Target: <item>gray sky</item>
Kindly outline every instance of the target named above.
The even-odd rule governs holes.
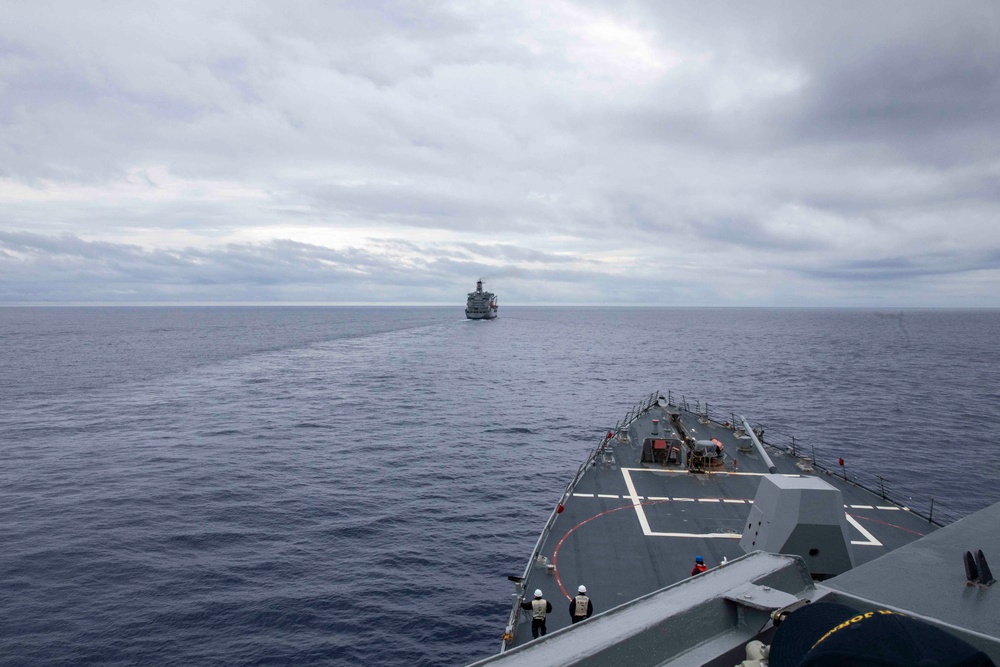
[[[465,2],[58,2],[4,0],[0,28],[0,303],[462,303],[478,277],[506,303],[827,306],[1000,306],[1000,2],[936,2]]]

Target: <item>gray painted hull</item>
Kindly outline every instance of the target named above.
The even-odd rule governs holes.
[[[707,419],[704,414],[655,395],[628,415],[598,446],[577,473],[550,516],[516,591],[521,596],[540,588],[555,610],[547,618],[548,633],[570,626],[569,601],[579,585],[584,584],[598,614],[691,578],[696,555],[702,555],[710,569],[746,555],[739,544],[760,482],[773,465],[779,475],[821,478],[842,492],[855,566],[862,566],[937,530],[940,526],[914,510],[833,471],[821,470],[800,451],[768,446],[758,453],[747,434],[720,420]],[[722,455],[714,463],[695,470],[679,462],[668,462],[662,447],[654,450],[648,439],[655,432],[670,446],[671,425],[676,423],[684,435],[702,442],[714,440],[721,445]],[[532,642],[530,617],[513,604],[502,650]]]
[[[465,312],[468,319],[480,320],[485,319],[492,319],[496,318],[498,309],[497,298],[495,294],[483,289],[482,280],[477,281],[476,291],[468,293],[467,303]]]

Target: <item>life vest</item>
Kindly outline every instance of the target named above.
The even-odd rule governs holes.
[[[532,617],[537,620],[544,620],[546,616],[547,603],[544,599],[538,598],[531,601],[532,611]]]
[[[577,617],[586,617],[588,609],[589,598],[585,595],[579,595],[575,597],[576,603],[574,613],[573,615]]]

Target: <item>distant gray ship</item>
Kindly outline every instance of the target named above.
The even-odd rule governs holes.
[[[465,312],[468,319],[493,319],[497,317],[498,306],[496,294],[483,290],[482,280],[478,280],[475,291],[468,293],[468,298]]]
[[[590,665],[751,667],[799,664],[789,645],[808,619],[837,605],[856,613],[851,622],[892,614],[916,619],[929,637],[942,632],[982,654],[975,665],[1000,663],[1000,585],[995,585],[986,556],[1000,562],[1000,503],[946,526],[935,516],[933,500],[926,512],[890,495],[883,477],[847,471],[842,458],[832,470],[817,463],[815,451],[794,440],[765,442],[763,431],[738,415],[710,415],[706,404],[693,405],[668,393],[651,395],[606,434],[567,486],[546,523],[522,575],[508,577],[517,586],[499,655],[474,664],[484,666]],[[532,618],[546,606],[530,603],[533,598],[551,603],[553,611],[546,616],[547,634],[533,639]],[[594,618],[570,623],[582,595],[592,599]],[[820,630],[834,631],[849,624],[842,616]]]

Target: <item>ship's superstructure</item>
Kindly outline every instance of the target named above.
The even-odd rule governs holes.
[[[483,290],[482,280],[478,280],[476,286],[476,290],[468,293],[467,303],[465,312],[468,319],[493,319],[497,317],[498,305],[497,298],[494,293]]]
[[[929,511],[893,500],[881,477],[873,486],[841,469],[826,469],[794,441],[780,446],[764,441],[763,432],[740,415],[710,416],[707,407],[692,406],[667,394],[650,396],[607,433],[579,470],[553,510],[522,575],[509,577],[517,587],[500,654],[482,663],[590,665],[617,664],[622,659],[633,665],[733,665],[743,662],[748,641],[768,642],[782,618],[812,601],[834,601],[864,612],[883,607],[921,619],[958,637],[1000,661],[1000,586],[991,586],[987,555],[1000,562],[1000,505],[946,527]],[[546,619],[548,635],[532,639],[530,615],[519,602],[537,588],[554,607]],[[597,614],[583,623],[571,624],[570,602],[583,584]]]

